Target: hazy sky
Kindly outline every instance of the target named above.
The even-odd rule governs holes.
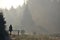
[[[11,6],[15,7],[14,8],[18,7],[18,5],[22,6],[24,2],[24,0],[0,0],[0,8],[5,8],[10,9]]]

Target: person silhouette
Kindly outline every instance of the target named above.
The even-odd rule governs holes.
[[[12,32],[13,31],[12,26],[11,24],[9,27],[10,36]]]

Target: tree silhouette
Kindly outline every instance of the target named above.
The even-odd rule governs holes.
[[[0,12],[0,40],[9,40],[8,34],[6,30],[5,29],[6,25],[5,27],[6,21],[4,21],[3,12]]]

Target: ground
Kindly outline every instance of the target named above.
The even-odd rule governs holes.
[[[53,37],[45,35],[12,35],[10,36],[12,40],[60,40],[60,37]]]

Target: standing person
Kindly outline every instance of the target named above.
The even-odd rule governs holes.
[[[10,35],[11,35],[13,28],[12,30],[12,25],[9,26],[9,31]]]

